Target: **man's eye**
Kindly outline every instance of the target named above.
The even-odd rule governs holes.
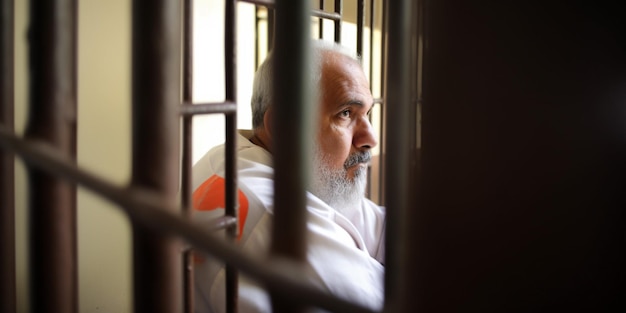
[[[350,110],[346,110],[348,109],[341,111],[339,115],[341,116],[339,117],[343,117],[346,118],[350,117],[351,113]]]

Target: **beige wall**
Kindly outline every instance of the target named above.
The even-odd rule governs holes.
[[[130,177],[131,130],[130,123],[130,74],[130,27],[131,3],[126,0],[79,1],[78,66],[78,166],[120,185],[125,185]],[[79,312],[132,312],[132,305],[130,228],[125,216],[114,206],[95,195],[79,187],[77,204],[78,210]],[[199,102],[223,100],[223,1],[197,0],[195,4],[195,68],[194,101]],[[254,67],[254,29],[253,25],[254,7],[248,4],[238,4],[238,76],[239,128],[250,128],[250,89]],[[18,160],[16,164],[16,216],[18,312],[28,312],[27,186],[23,164]],[[28,83],[26,30],[28,21],[28,1],[16,1],[15,67],[16,73],[16,131],[22,134],[27,114],[27,87]],[[201,116],[194,118],[194,140],[193,161],[197,160],[211,147],[223,141],[224,118],[219,116]],[[343,37],[348,46],[354,47],[354,27],[346,25]]]

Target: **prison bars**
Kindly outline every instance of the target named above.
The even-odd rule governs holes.
[[[11,152],[2,150],[0,154],[0,256],[0,308],[0,312],[16,312],[16,273],[15,268],[16,264],[15,257],[15,219],[14,158]],[[14,0],[5,0],[0,3],[0,124],[13,132],[14,126],[14,17]]]
[[[236,111],[225,115],[226,136],[225,151],[225,216],[237,217],[236,207],[237,203],[236,158],[236,130],[237,126]],[[227,101],[231,101],[236,103],[236,6],[237,0],[226,0],[225,11],[225,44],[224,59],[226,64],[225,73],[225,97]],[[228,313],[233,313],[237,312],[237,302],[238,288],[237,271],[233,264],[226,263],[226,305]],[[233,243],[237,235],[237,227],[234,225],[226,229],[228,237]]]
[[[311,137],[311,91],[307,84],[309,56],[309,30],[310,26],[308,6],[302,1],[277,0],[276,5],[276,14],[274,58],[279,61],[274,63],[274,108],[275,118],[271,126],[273,131],[273,150],[272,155],[274,164],[281,164],[274,168],[274,211],[272,233],[271,252],[274,257],[286,257],[298,262],[303,262],[306,256],[305,232],[306,228],[306,192],[310,165],[308,161],[311,150],[307,139]],[[290,299],[271,293],[273,309],[277,312],[298,312],[303,310],[302,306],[295,303]]]
[[[414,32],[411,28],[412,1],[391,1],[387,3],[388,47],[387,45],[388,63],[386,78],[385,134],[386,150],[384,187],[387,224],[394,226],[386,229],[386,239],[385,312],[414,312],[416,307],[412,305],[411,281],[417,277],[410,272],[413,267],[409,256],[415,252],[411,247],[418,237],[416,228],[411,226],[411,211],[418,210],[411,203],[417,164],[412,156],[416,150],[414,143],[415,134],[411,134],[416,124],[416,116],[412,108],[411,93],[411,71],[407,65],[411,63],[411,36]]]
[[[181,120],[182,124],[181,163],[181,190],[180,199],[184,216],[188,219],[192,218],[191,202],[192,192],[192,154],[191,154],[193,135],[192,128],[193,116],[184,113],[182,108],[189,107],[193,108],[193,29],[193,0],[185,0],[182,2],[183,8],[183,23],[182,90]],[[183,254],[183,313],[190,313],[194,312],[194,285],[193,252],[191,249],[184,249]]]
[[[52,145],[71,162],[75,162],[76,114],[76,26],[77,4],[75,0],[56,0],[52,1],[30,1],[29,56],[30,74],[29,113],[25,137],[31,140],[45,141]],[[77,294],[77,253],[75,197],[75,187],[64,182],[44,171],[29,166],[28,170],[29,194],[29,246],[30,294],[37,301],[31,301],[32,310],[38,312],[76,312],[78,303]]]
[[[283,259],[260,260],[242,252],[240,248],[225,242],[211,231],[190,223],[183,217],[173,212],[178,206],[168,205],[161,195],[152,190],[134,186],[118,186],[100,178],[83,169],[79,168],[54,148],[45,142],[21,139],[0,125],[0,144],[2,148],[13,151],[22,158],[30,166],[42,169],[64,180],[78,184],[108,200],[118,205],[119,209],[127,213],[133,222],[153,230],[160,230],[164,235],[179,237],[207,253],[233,265],[253,278],[264,284],[268,289],[299,302],[318,306],[331,311],[342,312],[372,312],[349,302],[332,296],[309,283],[303,276],[298,265]]]
[[[152,232],[153,227],[161,228],[166,232],[178,231],[187,239],[201,247],[208,250],[248,272],[252,276],[264,281],[270,290],[278,292],[277,286],[283,284],[289,288],[280,292],[287,293],[294,299],[309,303],[314,302],[324,308],[340,311],[367,311],[345,302],[331,297],[303,283],[295,272],[284,274],[280,271],[284,266],[272,270],[263,264],[256,263],[235,252],[229,250],[228,246],[220,248],[219,243],[211,242],[211,237],[198,232],[199,230],[169,214],[171,206],[160,204],[162,199],[153,195],[154,190],[147,190],[142,186],[144,178],[146,183],[151,183],[150,177],[144,177],[144,169],[137,169],[134,173],[134,184],[128,189],[115,187],[98,180],[79,170],[63,156],[54,156],[57,151],[24,141],[12,135],[10,131],[2,130],[1,135],[3,147],[18,152],[28,161],[30,166],[41,166],[56,175],[82,184],[99,192],[104,196],[116,202],[129,213],[135,224],[147,225],[145,230]],[[164,26],[166,18],[159,16],[162,20],[152,20],[159,26]],[[162,149],[168,144],[162,144],[151,149]],[[140,133],[136,137],[148,136]],[[175,299],[167,303],[177,303]],[[144,212],[140,207],[144,204]],[[273,278],[267,274],[275,274]],[[175,87],[170,86],[169,92]],[[137,99],[137,106],[141,105]],[[143,120],[142,123],[151,124]],[[145,211],[146,206],[151,209]],[[150,201],[144,200],[146,196]],[[156,289],[155,293],[161,292]]]
[[[171,205],[176,202],[179,184],[178,154],[179,150],[177,106],[180,102],[180,8],[179,1],[159,0],[134,0],[132,6],[132,131],[133,136],[132,155],[132,179],[131,188],[151,190],[162,195],[162,201],[171,206],[167,208],[173,212],[179,211]],[[133,238],[133,299],[135,312],[173,312],[180,311],[182,304],[180,242],[165,236],[157,229],[151,229],[133,220],[132,230]]]

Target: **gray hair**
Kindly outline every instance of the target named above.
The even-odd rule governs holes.
[[[273,101],[273,59],[271,51],[265,60],[258,68],[253,81],[253,90],[251,99],[252,121],[253,129],[264,126],[264,116]],[[322,56],[322,52],[334,52],[348,57],[360,64],[360,59],[356,54],[344,46],[329,41],[319,40],[313,40],[311,43],[311,80],[315,90],[320,90],[321,70],[325,62]]]

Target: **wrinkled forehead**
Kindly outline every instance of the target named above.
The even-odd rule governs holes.
[[[369,102],[372,97],[369,88],[369,83],[361,66],[357,61],[350,57],[336,52],[327,52],[323,60],[321,70],[321,84],[322,97],[327,99],[332,98],[337,101],[346,100],[350,100],[347,98],[354,98],[364,102]]]

